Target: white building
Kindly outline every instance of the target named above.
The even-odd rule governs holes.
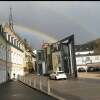
[[[89,45],[86,46],[85,44],[85,48],[83,45],[83,47],[79,45],[78,48],[75,48],[76,53],[75,51],[76,58],[76,62],[77,68],[78,71],[78,68],[84,68],[86,70],[88,66],[91,66],[89,65],[93,66],[100,65],[99,62],[100,64],[100,54],[95,54],[93,50],[92,49],[87,46]]]
[[[16,78],[17,78],[18,75],[23,75],[27,73],[29,73],[25,70],[26,68],[25,55],[25,51],[26,51],[22,40],[14,31],[13,27],[13,23],[11,17],[12,19],[11,10],[10,12],[9,25],[8,23],[4,24],[1,24],[0,27],[0,83],[7,81],[9,77],[11,79],[15,77]],[[15,76],[14,75],[15,73]]]
[[[7,65],[6,60],[6,40],[2,35],[0,31],[0,83],[2,83],[6,81],[6,68],[7,70],[6,63]],[[1,25],[0,24],[0,29],[1,29]],[[1,31],[2,31],[3,30],[1,30]]]

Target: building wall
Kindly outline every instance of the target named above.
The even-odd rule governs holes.
[[[74,43],[74,35],[72,35],[68,37],[61,40],[57,42],[52,44],[45,48],[44,49],[42,45],[42,50],[39,50],[37,53],[37,73],[41,74],[42,72],[41,70],[45,69],[45,71],[43,72],[50,73],[53,71],[63,71],[72,76],[73,76],[77,77],[76,62],[75,58]],[[42,65],[42,62],[46,64]],[[41,71],[40,73],[38,72]],[[43,59],[42,57],[43,55]],[[45,52],[42,52],[43,51]],[[43,68],[44,67],[46,68]]]
[[[100,61],[100,55],[89,55],[91,56],[87,55],[89,56],[76,56],[76,61],[77,69],[81,67],[85,68],[86,70],[87,68],[87,64],[93,64],[91,63],[95,64],[93,63],[99,63]]]
[[[84,54],[94,53],[94,51],[90,50],[92,51],[78,51],[74,53],[77,55],[81,54],[79,55]]]
[[[24,62],[25,64],[24,59],[25,61],[24,57],[25,59],[24,52],[25,51],[19,51],[21,50],[17,49],[10,44],[8,42],[7,47],[7,63],[8,61],[7,65],[7,69],[10,75],[10,78],[13,78],[13,73],[15,73],[15,77],[17,78],[18,73],[19,75],[23,75],[24,73],[24,69],[25,65]]]
[[[0,83],[2,83],[6,81],[6,48],[5,50],[6,46],[6,42],[4,38],[2,36],[0,32]]]
[[[11,30],[7,24],[5,24],[4,27],[4,32],[6,32],[6,38],[9,43],[7,43],[7,63],[8,61],[7,66],[7,71],[9,72],[10,76],[10,78],[13,78],[14,77],[13,74],[15,73],[15,78],[17,78],[18,73],[19,75],[23,75],[27,73],[27,71],[25,69],[26,65],[25,58],[25,48],[23,43],[22,42],[21,38],[18,37],[17,34],[16,34]]]
[[[0,36],[1,34],[0,39],[0,79],[4,81],[4,80],[8,79],[8,72],[11,79],[14,78],[14,75],[13,75],[15,72],[15,78],[17,78],[18,73],[19,75],[23,75],[29,72],[25,70],[26,66],[25,55],[25,48],[23,43],[22,42],[21,38],[19,37],[10,29],[8,24],[4,24],[3,26],[2,24],[2,29],[0,31]],[[2,82],[1,80],[0,82]]]
[[[53,52],[52,55],[52,61],[53,67],[53,71],[58,71],[56,70],[60,71],[58,70],[63,68],[62,67],[61,56],[61,52]]]

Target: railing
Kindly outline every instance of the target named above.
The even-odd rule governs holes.
[[[35,78],[37,77],[32,78],[34,77],[30,78],[18,75],[18,80],[27,85],[35,89],[47,94],[56,98],[60,100],[68,100],[66,99],[65,99],[56,95],[52,92],[52,90],[50,86],[50,81],[51,80],[47,79],[45,81],[40,78]]]
[[[46,80],[47,84],[47,86],[45,86],[41,83],[43,83],[40,77],[38,80],[38,78],[34,78],[30,79],[32,78],[29,79],[28,77],[18,76],[18,80],[34,88],[47,93],[50,94],[51,94],[50,88],[50,84],[49,79]]]

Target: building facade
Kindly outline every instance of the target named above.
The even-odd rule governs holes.
[[[84,68],[86,71],[89,66],[97,67],[95,66],[100,66],[100,54],[96,54],[93,53],[89,54],[76,55],[76,60],[77,70],[80,68]]]
[[[0,34],[0,83],[2,83],[6,81],[6,63],[7,65],[6,60],[6,40],[2,34],[1,35],[1,31]],[[1,24],[0,26],[0,30],[1,30]]]
[[[75,49],[76,61],[77,70],[80,68],[84,68],[86,71],[88,67],[90,66],[97,67],[95,66],[100,66],[100,54],[98,53],[94,53],[93,49],[88,45],[77,45]]]
[[[9,23],[3,24],[0,25],[0,83],[7,81],[8,79],[17,78],[18,75],[23,75],[27,73],[29,72],[27,70],[26,72],[26,68],[25,53],[26,51],[22,40],[18,34],[14,32],[13,23],[11,9],[10,7]]]
[[[26,70],[26,66],[25,51],[26,53],[25,47],[22,40],[18,34],[14,32],[13,23],[11,8],[10,6],[10,8],[9,23],[5,23],[4,25],[4,23],[0,25],[0,83],[1,83],[13,78],[17,78],[18,75],[23,75],[27,73],[29,72]]]
[[[74,35],[72,35],[55,43],[49,45],[48,43],[43,44],[42,49],[37,51],[37,73],[39,74],[43,74],[50,73],[56,71],[63,71],[67,73],[69,75],[75,75],[73,76],[77,77],[76,64],[74,46]]]
[[[1,47],[0,51],[1,57],[0,55],[1,60],[0,58],[1,69],[2,67],[6,70],[2,72],[0,73],[3,74],[3,72],[7,75],[5,75],[6,77],[7,78],[3,80],[8,80],[8,78],[12,79],[13,78],[17,78],[17,75],[23,75],[27,73],[25,70],[26,65],[25,58],[25,48],[23,43],[20,37],[18,36],[17,35],[17,34],[13,32],[7,23],[5,24],[0,26],[0,36],[1,34],[0,41],[0,49]],[[3,67],[2,65],[3,62]]]
[[[27,48],[26,55],[26,63],[27,69],[29,72],[33,72],[35,70],[36,64],[36,56],[34,52],[28,49]]]

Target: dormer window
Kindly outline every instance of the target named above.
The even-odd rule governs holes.
[[[16,47],[16,39],[14,39],[14,44]]]
[[[13,45],[13,37],[11,37],[11,42]]]
[[[18,48],[18,41],[15,42],[17,42],[16,45]]]
[[[10,43],[10,35],[8,35],[8,40]]]
[[[6,32],[3,32],[3,35],[6,39]]]

